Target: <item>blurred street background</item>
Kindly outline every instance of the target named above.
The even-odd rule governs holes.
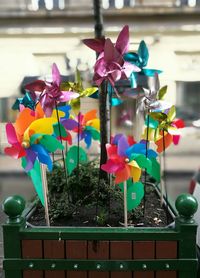
[[[14,100],[24,94],[23,86],[39,77],[46,78],[51,74],[51,65],[55,62],[60,70],[63,77],[73,81],[73,73],[77,66],[86,84],[91,83],[95,54],[82,44],[81,39],[94,37],[94,28],[93,5],[96,1],[86,0],[73,1],[68,0],[0,0],[0,7],[0,152],[0,203],[8,196],[16,194],[22,195],[28,203],[34,198],[35,192],[30,180],[23,171],[20,165],[20,161],[5,156],[3,150],[7,144],[5,136],[5,122],[14,122],[17,112],[11,109]],[[168,85],[168,100],[175,104],[177,108],[177,116],[185,119],[186,127],[181,131],[182,137],[178,146],[171,146],[166,152],[165,174],[169,197],[174,201],[181,192],[188,192],[190,181],[194,173],[200,166],[200,20],[200,0],[102,0],[104,27],[105,35],[114,41],[121,28],[127,23],[130,28],[130,51],[136,51],[141,40],[145,40],[150,52],[148,68],[160,69],[164,72],[160,76],[161,86]],[[126,133],[130,127],[126,121],[121,121],[120,115],[128,110],[126,102],[119,108],[113,109],[112,128]],[[98,107],[97,101],[89,99],[83,101],[81,109],[83,112],[91,108]],[[0,258],[3,256],[2,235],[0,231]],[[6,220],[5,216],[0,210],[0,220],[1,224]],[[134,111],[134,102],[128,106]],[[136,124],[133,123],[133,133]]]

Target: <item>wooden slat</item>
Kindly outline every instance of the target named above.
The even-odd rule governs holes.
[[[69,259],[87,259],[87,241],[75,240],[69,240],[67,241],[66,242],[66,258]],[[67,274],[67,278],[87,278],[87,271],[80,271],[76,270],[74,271],[68,271]]]
[[[133,258],[136,259],[154,259],[155,257],[155,242],[153,241],[135,241],[133,244]],[[144,278],[142,277],[149,278],[154,278],[154,271],[135,271],[134,274],[134,278]]]
[[[30,259],[31,258],[42,258],[43,256],[42,245],[42,241],[40,240],[22,240],[21,244],[22,246],[22,258]],[[23,278],[43,278],[43,271],[24,270],[23,273]]]
[[[109,259],[109,242],[107,241],[88,241],[88,259]],[[88,278],[109,278],[109,272],[99,271],[89,271],[88,274]]]
[[[176,271],[157,271],[156,274],[156,278],[177,278],[178,277]]]
[[[133,244],[133,253],[134,259],[151,259],[155,258],[155,242],[153,241],[135,241]]]
[[[43,271],[39,271],[35,270],[37,271],[29,270],[24,270],[23,273],[23,278],[43,278]]]
[[[110,244],[110,259],[117,260],[125,260],[132,259],[132,241],[111,241]],[[111,278],[132,278],[132,273],[131,271],[127,272],[123,271],[112,271],[111,274]]]
[[[22,240],[22,257],[25,258],[42,258],[43,254],[42,247],[42,240]]]
[[[177,242],[175,241],[156,241],[156,258],[159,259],[173,259],[177,258]],[[167,278],[165,277],[176,278],[177,276],[177,275],[176,271],[157,271],[156,274],[156,278]]]
[[[177,258],[177,242],[175,241],[156,241],[156,258],[161,259],[173,259]]]
[[[154,272],[152,271],[134,271],[134,276],[132,277],[137,278],[154,278]],[[170,278],[172,277],[167,277]]]
[[[44,258],[49,259],[61,259],[65,258],[65,252],[64,241],[62,240],[44,240],[43,244],[44,252]],[[45,271],[45,278],[65,278],[65,271],[59,270],[47,270],[49,271]]]

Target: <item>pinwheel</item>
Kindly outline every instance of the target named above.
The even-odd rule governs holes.
[[[172,106],[172,104],[163,100],[165,95],[167,91],[167,86],[160,88],[160,84],[158,74],[155,74],[153,79],[152,82],[150,89],[147,89],[143,88],[139,89],[141,93],[137,95],[141,97],[138,102],[138,106],[137,110],[143,113],[146,111],[162,111],[168,109]]]
[[[124,27],[120,33],[115,44],[113,44],[109,38],[101,41],[101,45],[97,46],[96,40],[88,39],[90,40],[82,40],[86,45],[97,52],[100,53],[94,67],[94,80],[98,86],[105,80],[109,81],[112,87],[115,88],[115,82],[121,79],[125,79],[129,77],[132,72],[135,71],[137,72],[141,70],[135,65],[125,61],[122,56],[128,51],[129,43],[129,30],[128,26],[124,26]]]
[[[136,182],[140,179],[141,173],[141,169],[138,165],[136,161],[132,160],[131,161],[131,156],[129,152],[130,147],[126,137],[125,136],[121,136],[118,141],[117,145],[107,144],[106,146],[108,159],[105,165],[104,163],[101,168],[105,171],[112,174],[115,174],[116,178],[115,179],[115,184],[118,184],[123,182],[129,179],[130,178],[132,178],[134,182]]]
[[[84,115],[80,113],[78,115],[76,118],[77,122],[77,127],[75,127],[73,131],[76,131],[74,132],[78,133],[78,140],[84,140],[86,144],[87,149],[88,148],[91,146],[92,140],[100,140],[100,132],[99,134],[100,124],[99,120],[97,117],[97,111],[95,110],[91,110]]]
[[[155,73],[159,74],[163,71],[155,69],[150,69],[144,68],[147,66],[149,58],[149,52],[146,44],[144,40],[142,40],[139,45],[137,53],[131,52],[125,54],[124,57],[125,60],[134,64],[142,70],[139,73],[139,74],[149,76],[147,77],[152,77],[156,74]]]
[[[124,218],[125,228],[128,225],[127,220],[127,210],[130,210],[137,206],[140,203],[144,193],[143,185],[138,182],[140,178],[141,174],[141,169],[137,163],[129,153],[130,146],[127,139],[124,135],[120,136],[114,136],[113,142],[117,143],[117,145],[109,144],[106,145],[108,161],[100,167],[106,172],[115,175],[115,184],[119,184],[123,183],[122,188],[124,195]]]
[[[140,168],[142,168],[146,169],[147,173],[157,181],[159,182],[160,180],[160,165],[157,160],[157,158],[158,154],[152,149],[149,148],[147,143],[145,140],[141,140],[140,142],[135,144],[129,148],[128,153],[131,157],[132,158],[134,158],[138,164]]]
[[[52,136],[53,132],[53,125],[57,122],[55,118],[40,118],[41,114],[35,112],[28,108],[25,108],[19,115],[14,126],[10,122],[6,126],[6,132],[9,144],[12,146],[5,148],[5,153],[17,159],[23,157],[25,157],[27,164],[25,170],[28,171],[32,169],[37,158],[41,163],[48,165],[49,170],[52,170],[52,162],[49,153],[54,151],[58,149],[63,149],[62,145],[56,138]]]
[[[79,113],[80,109],[80,102],[81,98],[85,97],[89,97],[95,93],[99,89],[96,87],[89,87],[85,89],[84,89],[81,78],[80,73],[77,68],[76,73],[76,82],[63,82],[61,86],[61,87],[63,90],[74,91],[78,93],[79,93],[79,97],[72,99],[69,102],[73,111],[77,114]]]
[[[155,123],[155,129],[150,132],[154,133],[155,143],[157,146],[157,151],[160,153],[164,150],[169,147],[169,146],[172,142],[176,145],[179,141],[180,139],[180,135],[178,129],[184,127],[184,123],[183,120],[179,119],[175,119],[176,114],[175,107],[176,106],[172,106],[171,108],[164,113],[158,112],[154,112],[150,113],[150,117],[155,121],[157,121],[157,126]]]
[[[20,110],[20,106],[22,106],[30,108],[31,110],[35,110],[36,103],[35,100],[33,100],[31,96],[27,91],[25,95],[25,96],[21,98],[17,98],[15,102],[12,107],[13,110]]]
[[[57,109],[54,109],[51,117],[56,119],[57,121],[57,123],[53,125],[54,131],[54,135],[58,138],[56,139],[67,141],[70,146],[72,143],[72,137],[69,131],[74,131],[72,130],[78,126],[77,120],[76,122],[74,119],[70,118],[70,113],[71,107],[70,105],[66,105],[64,106],[58,106]]]
[[[70,101],[70,100],[78,97],[80,95],[76,92],[69,91],[65,91],[61,90],[61,78],[60,73],[55,63],[54,63],[52,67],[52,82],[45,82],[41,80],[38,80],[25,86],[25,89],[31,92],[31,93],[41,104],[44,110],[46,116],[51,116],[53,108],[59,103],[62,102],[66,102]]]

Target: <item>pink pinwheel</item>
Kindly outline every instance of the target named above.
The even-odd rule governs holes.
[[[51,116],[53,108],[55,107],[55,104],[57,104],[61,102],[67,102],[78,97],[79,95],[78,93],[70,91],[63,91],[60,89],[61,83],[61,78],[60,73],[55,63],[54,63],[52,67],[52,82],[45,82],[41,80],[37,80],[34,82],[26,85],[25,88],[26,89],[30,91],[33,96],[34,94],[34,98],[38,98],[38,99],[42,106],[46,115],[47,116]],[[39,96],[38,94],[39,91]]]
[[[141,175],[141,170],[136,161],[131,158],[131,156],[128,151],[130,147],[126,137],[124,136],[120,136],[117,145],[107,144],[106,146],[108,159],[106,163],[101,166],[102,170],[103,170],[109,173],[115,174],[116,178],[115,179],[115,184],[118,184],[128,180],[130,178],[132,178],[134,182],[138,181]]]
[[[116,81],[128,78],[132,72],[138,72],[141,70],[137,66],[125,61],[122,56],[128,51],[129,41],[129,30],[128,26],[124,26],[124,27],[120,33],[115,44],[113,44],[109,38],[99,41],[102,42],[98,45],[97,41],[91,39],[83,41],[87,46],[96,51],[100,53],[100,54],[95,64],[94,69],[95,73],[94,76],[94,80],[98,86],[105,80],[109,81],[112,86],[114,87]]]

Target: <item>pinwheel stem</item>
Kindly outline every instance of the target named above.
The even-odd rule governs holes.
[[[126,180],[123,184],[124,188],[124,225],[126,229],[128,226],[128,221],[127,206],[127,184]]]
[[[48,205],[48,186],[47,182],[46,167],[45,165],[41,163],[40,166],[41,168],[42,178],[43,192],[44,196],[45,212],[45,217],[47,226],[50,226],[49,212]]]
[[[78,115],[78,136],[77,134],[78,138],[77,147],[78,147],[77,152],[77,168],[78,182],[79,184],[79,166],[80,152],[80,112]]]
[[[166,159],[165,144],[165,135],[164,130],[162,130],[162,134],[163,146],[163,180],[165,189],[166,201],[166,212],[167,224],[169,224],[169,213],[168,198],[168,192],[166,178],[165,174],[166,164]]]
[[[148,110],[147,119],[147,125],[146,140],[146,145],[145,154],[146,158],[148,158],[148,154],[149,140],[149,126],[150,120],[149,116],[149,112]],[[145,167],[144,186],[144,203],[143,210],[143,214],[145,217],[146,201],[146,191],[147,175],[147,171]]]
[[[61,132],[60,121],[58,111],[58,107],[56,101],[55,102],[56,114],[57,116],[58,126],[60,138],[61,145],[63,143],[62,140],[62,136]],[[66,185],[68,188],[68,183],[67,170],[65,160],[64,152],[65,151],[61,150],[62,157],[64,170],[65,174],[66,181]]]

